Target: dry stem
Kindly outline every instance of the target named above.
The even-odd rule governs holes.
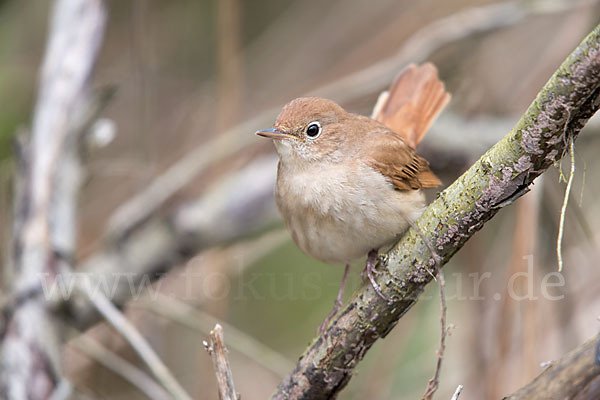
[[[210,333],[210,345],[205,342],[206,348],[212,359],[217,381],[219,397],[220,400],[238,400],[239,398],[234,386],[232,374],[227,355],[227,349],[224,342],[222,325],[216,324],[214,328]]]

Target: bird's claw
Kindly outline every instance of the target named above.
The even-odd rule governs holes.
[[[390,300],[384,295],[379,286],[374,279],[374,275],[379,273],[375,268],[377,264],[378,253],[377,250],[371,250],[368,254],[365,268],[361,273],[364,282],[366,276],[375,291],[381,298],[387,302]]]

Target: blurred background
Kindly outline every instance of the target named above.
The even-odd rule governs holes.
[[[200,400],[217,398],[212,363],[202,343],[216,320],[223,322],[236,388],[245,399],[268,398],[315,335],[316,328],[331,309],[344,268],[322,264],[302,254],[284,230],[271,197],[277,160],[271,143],[254,136],[254,130],[270,127],[283,103],[308,93],[333,99],[352,112],[369,114],[377,97],[407,63],[434,61],[453,99],[419,149],[447,186],[512,127],[554,70],[600,20],[600,2],[595,1],[379,0],[368,1],[266,0],[182,0],[176,1],[108,1],[110,12],[107,31],[93,86],[98,89],[117,88],[103,115],[114,124],[116,135],[110,144],[91,150],[86,158],[87,175],[81,196],[77,261],[82,271],[93,269],[98,255],[112,254],[129,268],[123,278],[142,271],[146,279],[131,284],[126,312],[192,396]],[[600,124],[595,118],[576,143],[576,174],[566,219],[564,244],[565,271],[557,275],[556,240],[565,184],[561,181],[559,164],[537,181],[530,193],[492,219],[446,266],[448,321],[454,326],[448,339],[438,398],[450,398],[458,384],[465,386],[460,399],[500,398],[527,383],[543,370],[543,363],[557,358],[598,332],[600,311],[597,226],[599,222],[600,166],[597,155]],[[0,208],[2,257],[9,257],[13,159],[11,141],[17,131],[29,124],[35,98],[37,75],[46,39],[51,2],[0,0]],[[419,399],[433,373],[439,337],[439,301],[435,284],[431,284],[416,306],[367,355],[339,399]],[[106,348],[95,355],[75,334],[64,352],[65,368],[77,391],[73,398],[144,399],[144,394],[101,361],[102,355],[115,354],[144,370],[144,366],[117,333],[100,322],[85,333]],[[353,266],[347,297],[361,284],[362,261]],[[567,159],[561,173],[570,174]],[[125,256],[122,249],[137,248]]]

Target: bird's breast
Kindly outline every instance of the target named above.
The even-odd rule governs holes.
[[[423,194],[419,191],[401,192],[394,190],[393,186],[383,175],[358,161],[335,164],[299,170],[288,169],[280,164],[275,192],[277,204],[285,222],[295,242],[307,254],[327,263],[346,263],[363,256],[370,250],[390,244],[406,229],[407,223],[403,215],[413,219],[417,217],[424,204]]]

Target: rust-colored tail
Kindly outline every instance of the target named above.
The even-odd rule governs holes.
[[[387,96],[381,97],[374,111],[374,119],[384,124],[402,136],[409,145],[414,148],[420,143],[431,125],[450,99],[450,94],[445,91],[444,83],[439,80],[436,67],[430,63],[426,63],[421,66],[410,65],[406,68],[396,77],[389,90]]]

